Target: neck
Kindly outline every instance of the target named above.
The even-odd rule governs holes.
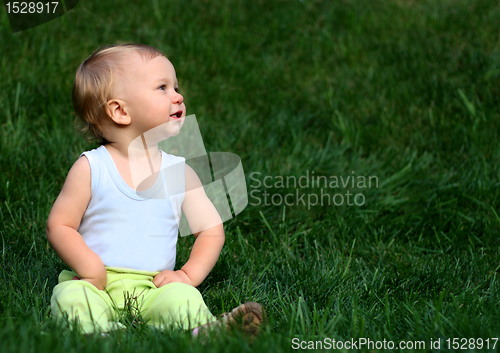
[[[161,166],[161,153],[158,147],[158,144],[151,144],[147,143],[147,140],[144,135],[140,135],[134,139],[126,138],[116,139],[109,142],[106,147],[111,154],[122,160],[127,161],[132,171],[137,170],[142,171],[138,174],[148,173],[155,174],[153,173],[158,172]]]
[[[139,160],[144,158],[153,160],[157,159],[160,154],[158,144],[152,144],[148,143],[143,134],[134,139],[129,138],[115,139],[109,140],[108,139],[109,143],[105,145],[108,150],[112,149],[115,154],[123,158],[127,158],[131,157],[138,158],[138,156],[143,156]]]
[[[152,174],[155,172],[155,168],[153,164],[153,161],[157,159],[157,157],[160,153],[157,143],[156,145],[148,145],[146,140],[143,134],[141,134],[140,138],[142,143],[142,147],[146,155],[150,169],[150,170]]]
[[[153,145],[146,144],[144,139],[139,135],[137,138],[129,142],[119,141],[111,141],[105,146],[112,157],[118,169],[122,171],[125,175],[129,175],[130,181],[130,185],[138,190],[144,190],[150,187],[156,179],[158,173],[161,169],[161,164],[162,160],[160,151],[157,144]]]

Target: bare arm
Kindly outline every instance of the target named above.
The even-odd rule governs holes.
[[[195,242],[191,251],[189,259],[183,267],[178,271],[163,271],[155,277],[154,283],[159,287],[172,282],[181,282],[196,286],[202,283],[214,266],[219,256],[225,240],[225,236],[221,218],[210,200],[206,195],[201,182],[192,168],[186,165],[186,191],[182,209],[185,214],[191,229],[196,238]]]
[[[181,269],[181,271],[185,272],[191,281],[191,285],[196,287],[203,282],[215,265],[217,261],[225,241],[223,226],[220,225],[201,232],[198,235],[191,251],[189,259]]]
[[[80,276],[82,280],[86,280],[101,290],[106,286],[107,280],[107,275],[105,267],[100,257],[87,246],[81,235],[77,231],[84,213],[89,203],[91,196],[91,182],[90,165],[86,157],[81,157],[75,163],[70,170],[62,190],[55,202],[49,215],[46,230],[47,239],[59,257]]]

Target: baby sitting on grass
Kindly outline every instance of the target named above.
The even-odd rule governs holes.
[[[225,240],[221,217],[204,191],[200,180],[194,170],[186,164],[184,158],[168,154],[158,149],[158,141],[179,133],[186,115],[186,106],[180,93],[173,64],[158,50],[147,45],[125,44],[102,48],[91,55],[78,68],[73,88],[73,101],[76,115],[84,121],[88,130],[102,144],[99,148],[84,152],[71,168],[61,192],[51,210],[47,225],[47,239],[58,255],[73,271],[63,271],[59,276],[59,284],[55,286],[51,302],[52,316],[79,320],[79,326],[84,333],[104,332],[125,327],[117,319],[117,314],[124,309],[126,292],[138,301],[141,316],[151,325],[162,329],[176,327],[193,331],[194,336],[202,329],[214,326],[236,327],[251,335],[256,335],[266,316],[258,303],[248,302],[239,306],[218,321],[210,312],[196,287],[201,284],[215,265]],[[174,271],[179,222],[183,211],[196,239],[188,260],[180,270]],[[161,133],[147,134],[160,128]],[[170,185],[174,185],[176,189],[174,193]]]

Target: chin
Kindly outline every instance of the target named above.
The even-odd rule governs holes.
[[[175,120],[165,124],[165,128],[163,130],[165,134],[169,137],[177,135],[180,131],[184,122],[184,119],[178,119],[180,120]]]

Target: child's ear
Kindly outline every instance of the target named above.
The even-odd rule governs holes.
[[[131,122],[131,118],[129,114],[124,110],[122,101],[118,99],[112,99],[107,102],[105,107],[107,115],[116,123],[120,125],[129,125]]]

